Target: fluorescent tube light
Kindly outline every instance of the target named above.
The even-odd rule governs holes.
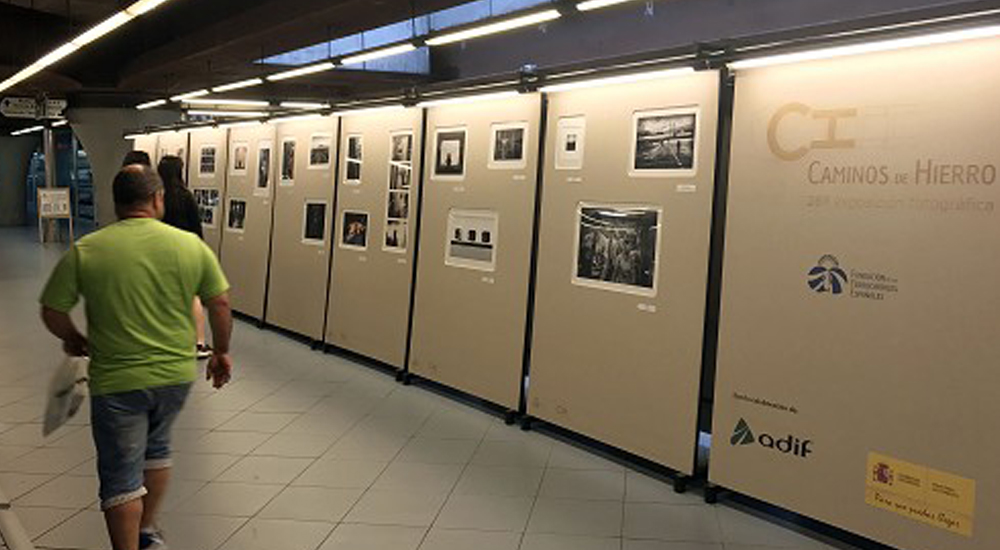
[[[523,27],[554,20],[562,17],[558,10],[547,10],[541,12],[505,20],[431,38],[426,41],[427,45],[434,46],[443,45]]]
[[[656,71],[615,76],[549,85],[541,87],[539,91],[546,92],[558,92],[577,89],[622,84],[688,75],[692,74],[696,71],[690,67],[682,67]]]
[[[144,110],[165,105],[167,104],[167,99],[159,99],[156,100],[140,104],[135,107],[139,110]]]
[[[170,97],[171,101],[178,102],[182,102],[188,99],[209,95],[211,92],[207,89],[202,89]]]
[[[50,125],[54,128],[57,127],[65,126],[67,123],[68,125],[68,120],[64,119],[63,119],[54,122]]]
[[[189,110],[186,114],[193,116],[227,117],[236,117],[257,118],[266,116],[267,113],[260,111],[234,111],[212,110]]]
[[[455,97],[421,102],[416,106],[421,107],[432,107],[445,105],[462,104],[484,101],[505,99],[507,98],[516,97],[520,94],[514,90],[494,93]]]
[[[124,11],[120,11],[102,22],[86,31],[71,41],[81,47],[86,45],[94,41],[115,30],[121,26],[129,22],[134,16]]]
[[[267,80],[272,81],[278,81],[292,78],[326,71],[334,69],[336,66],[331,62],[327,61],[318,64],[282,72],[271,75],[267,77]]]
[[[324,109],[331,108],[329,104],[322,103],[302,102],[290,101],[280,102],[280,107],[290,109]]]
[[[139,0],[125,9],[125,11],[133,16],[141,16],[169,0]]]
[[[182,103],[197,105],[228,105],[235,106],[258,107],[266,107],[270,105],[269,101],[257,100],[227,99],[195,99],[185,99]]]
[[[587,0],[576,5],[577,10],[583,12],[589,11],[605,7],[619,4],[627,2],[632,0]]]
[[[1000,25],[995,25],[908,37],[876,41],[784,54],[741,60],[729,64],[730,68],[737,70],[833,58],[860,54],[882,52],[915,47],[944,44],[968,40],[1000,36]]]
[[[10,136],[18,136],[44,130],[44,126],[35,126],[27,128],[11,132]]]
[[[79,49],[79,46],[71,42],[69,42],[54,50],[37,61],[32,65],[39,65],[41,69],[47,67],[61,60]]]
[[[310,114],[305,114],[285,116],[277,117],[269,119],[268,122],[272,124],[284,123],[302,121],[314,120],[323,118],[325,116],[317,112]]]
[[[124,139],[129,140],[134,140],[139,139],[145,137],[145,134],[129,134],[124,136]]]
[[[349,65],[361,63],[410,52],[416,50],[416,46],[409,43],[381,49],[348,57],[342,60],[342,65]]]
[[[220,93],[260,85],[264,83],[263,79],[259,78],[254,78],[214,87],[210,90],[215,93]]]

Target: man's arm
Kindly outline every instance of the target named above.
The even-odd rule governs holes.
[[[54,335],[63,341],[64,349],[67,354],[71,356],[84,356],[88,354],[88,343],[86,338],[76,327],[69,314],[55,310],[47,306],[42,306],[41,313],[41,317],[47,329]]]
[[[232,326],[232,319],[230,303],[228,293],[224,293],[205,302],[204,306],[208,310],[208,314],[213,336],[213,346],[214,352],[207,369],[207,378],[213,381],[213,385],[216,389],[220,389],[230,381],[232,373],[232,362],[229,355]]]

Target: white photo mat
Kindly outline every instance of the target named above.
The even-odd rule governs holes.
[[[676,177],[691,178],[697,175],[701,119],[700,107],[696,106],[683,106],[663,109],[642,110],[633,113],[632,132],[630,136],[631,146],[631,154],[629,158],[628,174],[632,177],[643,178],[653,178]],[[669,125],[658,146],[654,144],[658,136],[641,136],[643,123],[659,121]],[[693,116],[692,137],[671,138],[669,126],[673,122],[683,122]],[[643,160],[644,149],[649,154],[656,152],[664,160]],[[661,163],[664,167],[639,167],[641,163],[654,164]],[[646,147],[640,147],[640,141],[651,143]],[[679,163],[681,166],[665,166],[671,163]],[[688,140],[690,153],[686,152]]]
[[[646,297],[655,297],[658,292],[658,281],[661,269],[662,243],[664,225],[663,220],[663,208],[657,205],[643,204],[625,204],[581,202],[577,204],[574,220],[573,259],[571,266],[571,281],[574,285]],[[653,251],[651,280],[652,284],[651,288],[636,285],[597,280],[579,276],[581,241],[581,230],[583,213],[585,209],[594,209],[620,212],[625,217],[629,212],[656,213],[656,236]]]
[[[527,160],[529,136],[529,122],[508,122],[506,123],[498,123],[491,125],[489,149],[488,154],[488,168],[492,170],[524,170],[527,166]],[[520,140],[520,145],[508,144],[504,148],[504,133]],[[519,149],[520,155],[513,154],[512,149]],[[507,159],[497,159],[498,155],[511,157]],[[504,149],[506,149],[508,154],[504,155]]]
[[[435,129],[433,142],[432,171],[432,179],[438,181],[446,181],[457,182],[464,181],[467,171],[467,156],[469,136],[467,127],[462,126],[454,127],[440,127]],[[441,173],[445,167],[442,163],[443,159],[438,157],[443,154],[451,154],[453,159],[457,155],[459,169],[453,173]],[[456,139],[444,139],[453,137]],[[444,147],[448,151],[442,151]]]

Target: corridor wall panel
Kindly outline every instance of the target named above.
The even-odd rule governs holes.
[[[404,368],[409,317],[421,163],[422,109],[399,109],[347,116],[342,119],[337,212],[335,220],[333,260],[326,339],[328,343],[380,361],[398,369]]]
[[[226,187],[226,178],[228,163],[227,130],[213,129],[191,130],[189,146],[188,186],[194,195],[199,207],[204,238],[207,244],[218,254],[221,249],[221,243],[223,232],[224,203]]]
[[[713,194],[718,104],[718,73],[710,71],[691,76],[550,94],[532,354],[528,400],[528,414],[594,438],[687,474],[693,473]]]
[[[541,119],[541,96],[534,94],[507,99],[428,108],[425,182],[413,332],[409,370],[416,374],[511,409],[517,409],[520,396],[537,177],[539,124]]]
[[[1000,410],[997,389],[1000,385],[1000,287],[995,283],[1000,264],[997,169],[1000,164],[1000,112],[995,107],[1000,74],[988,69],[1000,63],[1000,40],[991,39],[738,72],[710,481],[901,549],[914,550],[984,550],[1000,548],[1000,443],[995,436]]]
[[[335,155],[337,122],[336,117],[325,117],[320,119],[282,124],[278,126],[275,148],[276,175],[274,224],[266,320],[270,324],[301,334],[318,341],[323,339],[329,269],[330,237],[334,192],[333,160]]]
[[[258,320],[263,320],[270,243],[276,158],[275,127],[267,124],[230,128],[225,202],[221,260],[232,287],[230,294],[233,309]]]

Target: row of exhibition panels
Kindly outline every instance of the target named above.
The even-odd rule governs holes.
[[[709,481],[898,548],[984,550],[1000,546],[999,443],[988,436],[1000,414],[999,308],[996,200],[1000,112],[993,107],[1000,74],[976,70],[1000,60],[1000,40],[980,41],[741,71],[729,83],[712,70],[674,78],[434,107],[386,110],[305,121],[164,134],[137,139],[136,148],[188,157],[190,185],[202,210],[206,239],[218,252],[232,283],[232,304],[245,314],[517,411],[523,400],[526,413],[688,475],[694,471],[704,356],[716,358]],[[711,258],[723,259],[719,312],[707,307]],[[719,104],[736,87],[732,121]]]

